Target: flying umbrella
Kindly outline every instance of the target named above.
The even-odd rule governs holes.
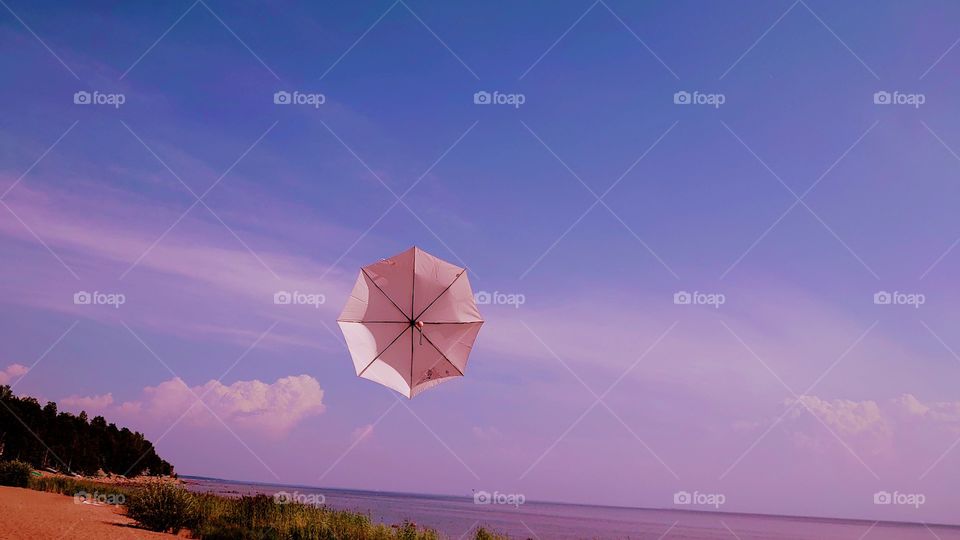
[[[477,308],[465,269],[436,258],[415,246],[404,252],[362,268],[351,294],[338,320],[354,363],[357,375],[384,385],[410,398],[438,384],[464,375],[469,354],[483,321]]]

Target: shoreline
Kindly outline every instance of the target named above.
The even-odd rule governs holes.
[[[28,531],[30,538],[63,538],[76,526],[102,529],[88,534],[95,538],[129,538],[130,534],[120,537],[115,536],[119,526],[128,530],[174,532],[176,537],[199,538],[269,537],[274,538],[328,538],[331,534],[339,538],[434,540],[445,538],[432,529],[405,518],[396,522],[376,522],[364,513],[292,500],[278,500],[274,497],[253,493],[230,496],[210,491],[194,492],[187,489],[183,480],[173,477],[86,477],[34,470],[24,487],[4,486],[3,514],[14,513],[20,508],[28,507],[31,511],[12,524],[0,524],[0,538],[19,538],[18,534]],[[473,528],[475,538],[486,540],[507,540],[506,536],[489,532],[481,526]],[[150,536],[134,536],[134,538],[171,538],[162,532],[155,532]],[[4,527],[13,527],[13,536]],[[104,522],[114,528],[103,529]]]
[[[488,506],[474,507],[471,498],[442,495],[425,495],[359,490],[329,489],[330,499],[338,498],[333,492],[356,495],[367,504],[376,505],[379,497],[398,508],[407,516],[400,525],[390,525],[388,521],[365,521],[362,510],[337,508],[340,501],[324,504],[330,509],[314,508],[309,505],[277,505],[269,495],[270,488],[317,489],[306,486],[241,482],[197,476],[174,478],[141,477],[115,479],[108,481],[44,472],[46,486],[39,480],[28,488],[0,487],[0,513],[6,517],[0,524],[0,538],[60,538],[84,535],[110,540],[123,538],[146,539],[194,537],[198,534],[223,533],[225,523],[236,523],[233,519],[206,522],[217,524],[211,529],[185,528],[176,536],[148,531],[131,519],[121,505],[77,498],[71,493],[112,491],[126,495],[127,500],[141,489],[172,483],[179,489],[194,487],[195,504],[205,507],[207,516],[239,511],[257,514],[281,512],[265,522],[246,524],[244,530],[259,530],[281,516],[316,516],[323,528],[332,527],[345,533],[362,531],[353,528],[357,519],[364,520],[364,538],[409,538],[399,532],[410,524],[419,531],[428,532],[413,523],[413,519],[428,527],[439,524],[467,502],[472,511],[492,511],[490,526],[505,525],[496,509]],[[529,521],[544,537],[571,538],[626,538],[660,531],[657,522],[677,525],[676,517],[655,514],[683,512],[689,516],[675,532],[680,533],[698,531],[705,538],[723,538],[726,532],[719,525],[707,523],[715,519],[726,529],[726,518],[735,529],[758,538],[774,538],[792,527],[782,521],[793,521],[807,525],[794,525],[797,538],[840,538],[837,533],[851,526],[875,532],[877,537],[885,539],[921,538],[935,529],[946,538],[960,539],[960,527],[951,525],[738,513],[650,509],[536,501],[529,503],[538,506],[516,516],[529,520],[530,515],[538,515],[549,522],[557,510],[549,512],[540,505],[581,509],[568,515],[557,514],[561,521],[578,520],[583,526],[548,532],[544,522]],[[608,536],[598,529],[590,534],[594,526],[605,521],[601,511],[632,512],[651,513],[620,533]],[[475,536],[484,539],[526,538],[525,534],[505,528],[502,532]],[[419,539],[458,538],[439,525],[432,534],[412,533]],[[251,488],[227,494],[216,491],[226,485]],[[436,523],[413,510],[428,506]],[[424,500],[438,501],[434,504],[423,504]],[[227,533],[241,531],[228,528]]]
[[[883,520],[854,517],[809,516],[785,514],[692,509],[669,507],[636,507],[626,506],[539,500],[527,500],[524,505],[536,504],[613,510],[649,512],[678,512],[701,516],[737,516],[751,518],[763,518],[822,523],[847,524],[882,525],[894,527],[933,527],[960,531],[960,523],[955,524],[932,522]],[[388,491],[333,487],[322,487],[299,484],[287,484],[226,479],[196,475],[179,475],[179,479],[186,484],[191,483],[184,480],[203,480],[243,486],[256,486],[309,489],[321,492],[326,491],[362,495],[393,496],[407,498],[414,498],[456,501],[471,501],[470,496]]]

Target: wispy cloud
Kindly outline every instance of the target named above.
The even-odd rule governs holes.
[[[215,221],[201,219],[201,215],[186,217],[158,243],[157,238],[178,218],[177,210],[157,208],[137,197],[104,190],[84,190],[82,194],[52,190],[32,190],[20,185],[7,200],[36,234],[78,271],[81,281],[56,279],[63,270],[37,243],[29,231],[13,219],[0,219],[0,235],[19,241],[22,257],[1,271],[8,279],[3,287],[7,301],[116,324],[122,321],[177,335],[212,337],[228,342],[247,343],[261,331],[264,319],[283,322],[265,340],[265,345],[321,346],[320,333],[309,320],[316,315],[333,316],[348,291],[352,278],[346,270],[329,270],[324,262],[303,256],[301,247],[284,245],[244,231],[246,247]],[[73,293],[79,290],[123,293],[127,300],[121,309],[98,309],[73,303]],[[324,302],[310,305],[275,305],[274,296],[279,291],[300,292],[322,296]],[[130,266],[135,265],[126,278],[119,278]],[[280,280],[264,267],[261,261],[275,271]],[[183,305],[194,306],[184,314]]]

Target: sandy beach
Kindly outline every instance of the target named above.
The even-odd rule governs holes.
[[[36,539],[96,538],[110,540],[171,538],[171,535],[146,531],[135,527],[133,521],[123,515],[121,508],[115,506],[75,503],[73,497],[21,488],[0,487],[0,540],[29,538]]]

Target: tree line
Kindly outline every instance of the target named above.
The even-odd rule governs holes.
[[[0,385],[0,460],[18,460],[26,462],[37,468],[51,468],[67,473],[94,475],[100,471],[128,476],[144,474],[161,475],[173,475],[173,466],[158,456],[152,444],[141,433],[118,427],[98,415],[89,421],[85,410],[78,415],[58,411],[56,403],[50,402],[43,406],[33,397],[19,397],[13,394],[9,385]]]

